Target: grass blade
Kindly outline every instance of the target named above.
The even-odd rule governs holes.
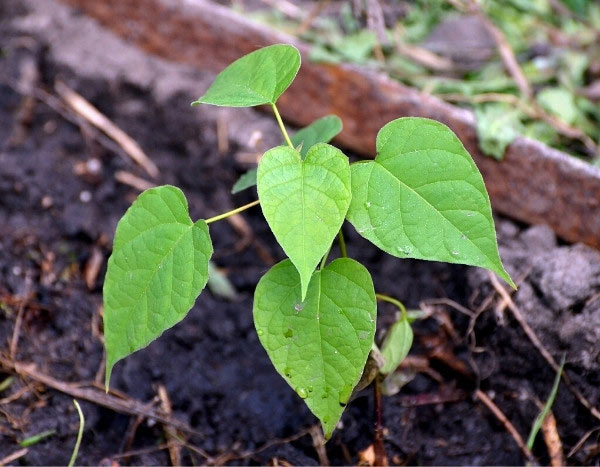
[[[563,355],[560,366],[555,378],[551,392],[547,401],[544,407],[536,419],[532,427],[527,443],[527,447],[530,451],[532,449],[535,439],[543,423],[551,408],[556,397],[565,362],[565,355]]]

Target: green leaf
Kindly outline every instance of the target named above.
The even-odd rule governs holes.
[[[350,171],[348,159],[340,150],[332,146],[320,143],[312,147],[303,162],[298,151],[283,145],[267,151],[261,159],[258,168],[258,194],[262,211],[277,240],[300,274],[302,285],[302,299],[304,299],[312,273],[320,260],[328,250],[342,224],[350,203]]]
[[[361,64],[365,63],[372,53],[373,49],[377,43],[376,34],[370,30],[364,29],[354,34],[345,35],[338,38],[334,42],[333,47],[342,57],[344,61]]]
[[[314,145],[318,143],[329,143],[335,136],[341,132],[343,127],[341,119],[335,115],[328,115],[316,120],[308,126],[301,129],[292,136],[291,140],[294,147],[302,146],[300,152],[302,158],[304,159],[309,149]]]
[[[238,292],[225,273],[218,268],[212,261],[209,261],[208,267],[209,275],[207,286],[213,295],[232,301],[236,300],[238,297]]]
[[[274,104],[282,93],[287,89],[294,79],[299,69],[301,61],[299,51],[292,45],[278,44],[262,48],[244,56],[232,63],[219,74],[204,95],[194,102],[194,106],[202,103],[219,106],[238,107],[248,107],[266,104]]]
[[[258,169],[254,168],[249,170],[240,177],[232,187],[231,193],[234,194],[238,193],[251,187],[256,185],[257,174],[257,170]]]
[[[305,301],[301,301],[300,277],[292,262],[286,260],[276,265],[263,276],[257,286],[254,299],[254,321],[260,341],[278,372],[305,402],[311,411],[321,420],[326,439],[330,436],[340,418],[354,387],[359,381],[373,342],[376,323],[376,301],[372,280],[368,271],[360,263],[348,258],[335,259],[325,269],[314,271]]]
[[[208,280],[208,263],[213,251],[207,225],[202,219],[193,224],[189,216],[187,202],[181,190],[172,186],[164,186],[147,190],[141,194],[118,223],[112,253],[109,262],[103,290],[104,302],[104,329],[106,353],[106,385],[108,386],[112,369],[116,362],[147,345],[185,317]]]
[[[379,371],[383,374],[393,373],[408,354],[412,345],[413,339],[413,333],[408,319],[399,319],[388,331],[386,337],[382,345],[381,352],[385,359],[385,363]]]
[[[536,98],[542,107],[547,111],[566,123],[572,125],[578,120],[580,112],[576,106],[574,93],[564,88],[558,87],[548,87],[543,89],[537,94]]]
[[[329,143],[342,129],[342,122],[340,118],[334,115],[327,115],[315,121],[311,124],[301,129],[291,137],[291,141],[295,148],[301,145],[300,153],[302,158],[304,159],[309,149],[314,145],[318,143]],[[257,173],[257,168],[249,170],[239,178],[233,187],[231,193],[235,194],[256,185]]]
[[[477,106],[475,110],[477,126],[477,133],[480,147],[485,154],[500,160],[504,157],[505,150],[514,140],[524,132],[523,126],[520,120],[520,112],[505,105],[497,103],[483,105]]]
[[[56,430],[47,430],[37,434],[24,439],[18,443],[22,447],[30,447],[35,445],[47,438],[56,434]]]
[[[536,437],[551,409],[557,394],[563,371],[565,362],[566,354],[563,354],[562,360],[557,372],[549,397],[534,423],[530,432],[526,446],[530,450],[532,450]]]
[[[386,252],[401,258],[413,258],[471,265],[487,268],[497,273],[514,287],[514,283],[504,269],[499,256],[489,198],[482,178],[473,160],[453,132],[441,123],[421,118],[401,118],[391,122],[381,129],[377,138],[377,158],[373,161],[357,163],[351,166],[352,184],[352,200],[347,217],[361,235]]]

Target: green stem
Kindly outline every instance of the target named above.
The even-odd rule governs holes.
[[[330,252],[331,250],[331,246],[330,246],[326,253],[323,257],[320,266],[321,271],[325,266],[327,260]]]
[[[211,218],[205,220],[205,223],[208,224],[221,220],[243,211],[255,206],[260,203],[259,199],[252,202],[238,208],[232,210]]]
[[[79,421],[80,423],[77,437],[75,446],[72,455],[68,464],[68,467],[72,467],[75,463],[78,453],[82,439],[85,424],[85,420],[80,406],[77,400],[73,399],[73,402],[77,410],[79,417]]]
[[[338,236],[338,240],[340,251],[341,256],[345,258],[349,255],[347,255],[347,250],[345,241],[342,229],[340,229],[337,236]]]
[[[407,315],[407,311],[406,308],[403,303],[396,299],[392,297],[383,294],[377,293],[375,295],[378,300],[387,302],[391,303],[400,309],[402,314],[402,319],[408,319]]]
[[[295,149],[289,137],[282,120],[278,110],[275,104],[272,104],[272,106],[275,116],[285,140],[289,146],[293,149]]]

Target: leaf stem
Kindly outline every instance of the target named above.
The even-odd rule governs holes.
[[[78,453],[82,439],[85,424],[85,420],[80,406],[77,400],[73,399],[73,402],[77,410],[79,417],[79,421],[80,423],[77,437],[75,446],[73,450],[72,455],[68,464],[68,467],[72,467],[75,463]]]
[[[375,377],[374,386],[375,414],[375,433],[373,446],[375,457],[374,465],[380,465],[385,466],[389,465],[384,443],[384,435],[383,416],[382,401],[381,384],[379,377]]]
[[[349,255],[347,255],[347,250],[345,241],[343,233],[341,227],[337,235],[340,251],[341,256],[345,258]]]
[[[273,102],[272,106],[275,116],[285,140],[289,146],[293,149],[295,149],[292,143],[286,130],[278,110],[275,104]]]
[[[330,246],[325,255],[324,255],[320,264],[320,269],[322,270],[325,266],[327,260],[331,250],[331,246]]]
[[[243,211],[255,206],[260,203],[259,199],[240,207],[224,213],[210,218],[205,220],[205,223],[208,224],[221,220]]]
[[[391,303],[400,309],[402,314],[402,319],[408,319],[407,312],[406,308],[403,303],[396,299],[387,295],[376,293],[375,295],[378,300],[387,302]]]

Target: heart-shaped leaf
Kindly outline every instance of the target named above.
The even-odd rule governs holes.
[[[514,287],[514,284],[503,266],[499,256],[489,198],[482,178],[473,160],[460,141],[449,128],[438,122],[421,118],[401,118],[391,122],[381,129],[377,138],[377,156],[374,161],[352,164],[352,200],[347,217],[361,235],[383,250],[395,256],[473,265],[489,269],[497,273]]]
[[[219,74],[204,95],[194,102],[193,105],[204,104],[233,107],[248,107],[266,104],[275,104],[280,95],[287,89],[294,79],[300,67],[300,54],[294,46],[282,44],[278,44],[262,48],[244,56],[232,63]]]
[[[291,139],[292,143],[295,147],[302,145],[300,151],[301,157],[304,159],[309,149],[314,145],[318,143],[328,143],[338,134],[342,131],[343,125],[341,119],[335,115],[328,115],[316,120],[308,126],[301,129],[294,134]]]
[[[301,129],[291,137],[291,141],[294,147],[301,146],[300,151],[301,157],[304,159],[309,149],[314,145],[318,143],[329,143],[342,129],[342,122],[340,118],[334,115],[328,115],[315,121],[311,124]],[[241,175],[232,188],[231,193],[235,194],[256,185],[257,168],[254,168]]]
[[[298,151],[288,147],[282,146],[271,149],[264,154],[258,166],[257,185],[261,208],[266,219],[278,242],[298,270],[302,284],[302,300],[305,296],[309,281],[316,266],[322,257],[328,250],[342,224],[350,203],[350,171],[348,159],[340,150],[327,144],[319,144],[312,146],[303,162]]]
[[[256,289],[254,300],[254,321],[261,342],[276,369],[321,421],[326,438],[330,436],[340,418],[354,387],[359,381],[373,342],[376,323],[376,301],[371,275],[360,263],[348,258],[341,258],[332,262],[323,269],[315,271],[312,276],[305,301],[301,301],[300,277],[294,265],[288,260],[278,263],[261,278]]]
[[[112,368],[119,360],[144,347],[185,317],[208,280],[208,263],[213,251],[207,225],[202,219],[193,224],[189,216],[187,202],[181,190],[172,186],[164,186],[147,190],[141,194],[128,210],[117,226],[112,254],[109,260],[103,291],[104,303],[104,329],[106,353],[106,384],[108,388]]]

